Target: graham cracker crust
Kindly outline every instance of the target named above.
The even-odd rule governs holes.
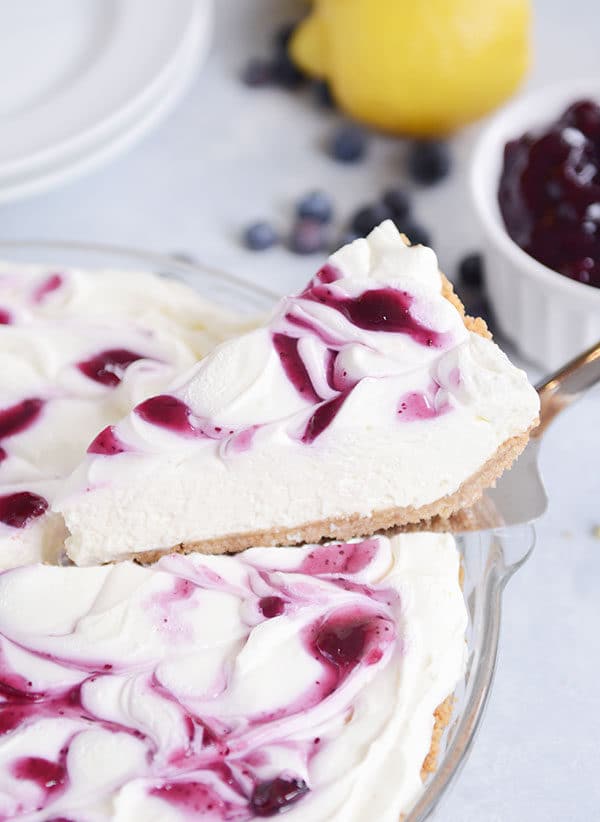
[[[437,708],[434,713],[434,725],[430,749],[423,763],[421,770],[421,777],[423,781],[437,769],[442,736],[450,721],[454,705],[454,695],[449,695]]]
[[[434,725],[430,749],[423,763],[420,774],[423,783],[437,768],[442,736],[451,719],[454,703],[454,695],[449,695],[437,708],[434,713]],[[399,818],[399,822],[404,822],[407,817],[406,813],[402,813]]]
[[[455,699],[452,693],[434,710],[434,727],[432,733],[432,737],[429,751],[423,762],[420,775],[423,782],[437,769],[442,737],[449,724],[453,712]],[[462,555],[458,575],[460,588],[464,591],[464,586],[465,570]]]

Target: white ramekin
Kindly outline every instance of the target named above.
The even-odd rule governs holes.
[[[600,80],[591,80],[563,84],[523,95],[499,111],[484,128],[475,147],[471,164],[470,183],[475,212],[483,232],[487,287],[500,331],[515,344],[525,357],[545,369],[553,370],[600,339],[600,289],[571,280],[540,263],[521,249],[508,235],[499,210],[497,194],[505,143],[530,130],[542,129],[560,116],[569,104],[579,99],[593,99],[600,102]]]

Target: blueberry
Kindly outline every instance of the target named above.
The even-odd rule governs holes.
[[[338,128],[333,137],[330,147],[330,154],[336,161],[347,163],[353,163],[361,160],[365,155],[367,147],[367,139],[364,131],[360,128],[354,125],[345,125]]]
[[[580,100],[570,106],[560,119],[567,124],[574,126],[582,132],[589,138],[593,139],[597,139],[600,134],[600,108],[597,103],[587,100]]]
[[[451,164],[450,151],[447,143],[433,140],[413,141],[410,147],[407,160],[409,173],[414,180],[425,185],[430,185],[443,179],[449,172]]]
[[[382,222],[392,217],[390,210],[382,203],[375,204],[366,206],[358,210],[354,215],[351,221],[351,229],[359,236],[366,236],[377,226]]]
[[[578,223],[580,218],[576,208],[571,203],[563,201],[556,204],[555,213],[557,218],[562,221],[573,223]],[[585,220],[582,225],[585,225]]]
[[[466,294],[460,295],[465,297],[464,304],[466,312],[470,316],[482,318],[486,323],[492,332],[494,330],[495,322],[492,308],[486,296],[480,290],[475,297],[473,294]]]
[[[244,241],[246,246],[251,250],[260,251],[268,249],[278,242],[278,236],[274,228],[268,222],[257,222],[248,226],[244,233]]]
[[[252,87],[260,87],[273,83],[273,74],[272,63],[266,60],[259,58],[252,58],[246,66],[242,74],[242,80],[245,85]]]
[[[411,205],[410,198],[406,191],[401,188],[389,188],[384,194],[382,200],[384,204],[391,212],[395,220],[402,221],[409,215]]]
[[[297,26],[297,21],[283,23],[275,32],[274,37],[274,44],[276,49],[284,51],[288,48],[290,41]]]
[[[483,262],[481,254],[477,253],[471,253],[464,257],[459,264],[458,272],[461,284],[468,287],[477,288],[481,288],[483,284]]]
[[[322,223],[327,223],[331,221],[333,214],[333,204],[331,198],[324,191],[315,190],[305,195],[297,204],[297,215],[301,218],[311,218]]]
[[[300,218],[293,227],[289,242],[289,247],[292,252],[303,255],[315,253],[324,250],[327,245],[327,235],[323,223],[317,220],[309,218]]]
[[[408,237],[411,245],[420,245],[431,246],[431,237],[427,229],[417,223],[411,222],[407,222],[402,225],[401,231]]]
[[[333,109],[337,108],[332,94],[330,84],[325,80],[318,80],[313,83],[313,91],[315,99],[319,105],[324,108]]]
[[[287,52],[282,50],[276,54],[272,64],[273,79],[279,85],[286,89],[293,90],[300,88],[306,82],[306,76],[295,64]]]

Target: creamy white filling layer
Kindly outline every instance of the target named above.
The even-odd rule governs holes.
[[[253,549],[235,557],[171,556],[146,569],[130,563],[86,569],[31,566],[0,575],[0,817],[36,820],[63,817],[81,822],[190,819],[247,820],[263,817],[265,809],[286,809],[286,819],[301,822],[362,822],[366,819],[396,822],[423,790],[419,771],[430,746],[434,710],[452,691],[464,672],[466,611],[458,581],[459,558],[452,536],[419,534],[325,546],[282,549]]]

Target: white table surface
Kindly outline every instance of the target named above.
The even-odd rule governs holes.
[[[282,292],[300,285],[315,268],[315,258],[295,257],[282,249],[255,255],[240,247],[239,230],[253,218],[268,217],[285,229],[295,197],[318,185],[333,193],[342,217],[380,192],[392,180],[402,181],[402,142],[391,139],[374,138],[368,163],[349,168],[331,162],[321,146],[337,120],[303,97],[276,90],[246,90],[236,77],[248,56],[263,52],[275,23],[293,16],[295,3],[275,0],[218,0],[217,32],[212,54],[182,105],[154,133],[111,165],[54,192],[0,207],[0,239],[46,238],[115,243],[164,251],[181,251]],[[481,822],[591,820],[600,818],[600,727],[598,704],[600,672],[600,540],[592,536],[593,527],[600,524],[600,393],[595,393],[557,422],[547,435],[542,462],[551,498],[550,509],[538,527],[538,545],[529,563],[512,579],[506,592],[498,672],[488,712],[470,758],[454,790],[435,817],[444,822]],[[596,0],[536,0],[535,59],[528,86],[599,73],[598,9]],[[451,274],[462,254],[479,246],[466,192],[464,173],[476,128],[471,128],[455,141],[455,172],[445,184],[416,194],[416,213],[431,230],[442,267]]]

